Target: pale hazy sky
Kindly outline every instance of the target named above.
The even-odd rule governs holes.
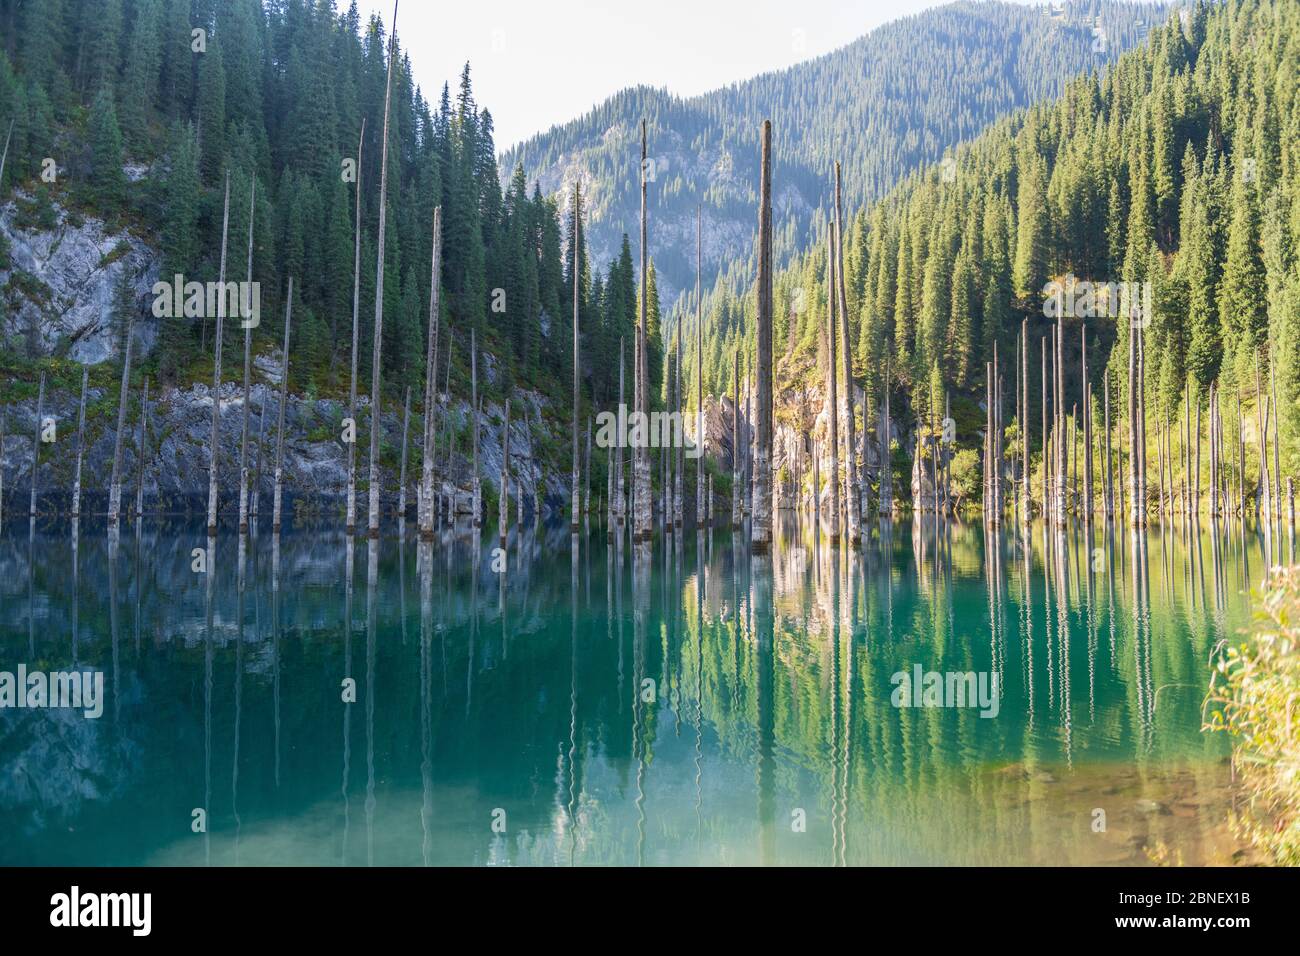
[[[502,150],[554,124],[580,116],[621,88],[638,84],[665,87],[675,94],[692,95],[823,54],[846,44],[874,27],[948,0],[587,0],[404,0],[398,14],[398,40],[409,53],[416,81],[435,105],[444,80],[450,83],[454,94],[461,67],[469,60],[476,99],[493,113],[497,148]],[[364,20],[375,10],[390,24],[393,0],[357,0]]]

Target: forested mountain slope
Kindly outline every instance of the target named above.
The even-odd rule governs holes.
[[[1104,75],[1072,81],[1059,99],[1008,118],[956,151],[952,177],[935,165],[912,174],[882,200],[856,211],[845,241],[856,376],[876,406],[886,385],[894,391],[894,416],[924,417],[947,388],[970,406],[984,394],[985,370],[996,341],[1007,380],[1021,320],[1029,319],[1031,410],[1039,407],[1038,343],[1047,330],[1045,287],[1051,282],[1150,283],[1152,308],[1145,338],[1148,413],[1173,418],[1188,386],[1195,402],[1215,379],[1229,398],[1238,391],[1253,406],[1257,354],[1265,390],[1272,362],[1281,406],[1284,471],[1297,467],[1300,380],[1300,5],[1288,0],[1235,0],[1225,4],[1201,3],[1182,17],[1173,15]],[[818,247],[776,277],[775,351],[785,382],[820,379],[826,313],[825,250]],[[1077,396],[1079,325],[1088,324],[1095,403],[1100,401],[1100,368],[1111,362],[1112,407],[1122,407],[1127,364],[1127,315],[1099,301],[1096,314],[1066,319],[1068,395]],[[715,295],[706,324],[705,391],[729,390],[735,350],[752,355],[753,290],[740,283]],[[887,357],[892,365],[888,384],[881,376]]]
[[[917,164],[938,160],[949,146],[975,135],[990,122],[1030,103],[1059,95],[1071,78],[1102,67],[1144,37],[1148,26],[1162,19],[1168,5],[1085,0],[1048,6],[993,2],[958,2],[892,22],[829,54],[695,97],[679,98],[663,90],[640,87],[622,91],[580,118],[535,136],[502,155],[503,177],[521,162],[528,182],[539,181],[544,195],[565,194],[579,174],[590,184],[593,261],[603,265],[616,255],[622,232],[635,236],[639,210],[639,123],[644,117],[649,127],[651,243],[666,306],[695,282],[695,210],[703,204],[706,287],[716,273],[745,268],[754,236],[758,173],[757,129],[764,118],[774,120],[776,261],[803,250],[823,202],[833,162],[843,163],[846,200],[853,206],[878,197]]]

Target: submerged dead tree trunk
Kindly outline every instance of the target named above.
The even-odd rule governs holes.
[[[434,208],[433,223],[430,300],[425,369],[425,382],[423,403],[421,480],[418,497],[418,520],[421,538],[430,541],[433,535],[433,460],[437,354],[440,314],[440,268],[442,237],[441,206]]]
[[[406,499],[407,486],[406,479],[408,440],[410,413],[410,386],[408,385],[405,391],[403,420],[401,454],[399,473],[399,491],[397,513],[400,529],[405,527]]]
[[[880,431],[879,442],[880,469],[878,510],[881,515],[893,515],[891,446],[892,442],[892,425],[890,411],[890,398],[891,384],[889,360],[887,356],[885,360],[882,394],[882,412],[879,418]]]
[[[119,521],[122,485],[121,476],[121,465],[122,447],[126,425],[126,413],[127,395],[130,373],[132,332],[134,323],[133,318],[128,324],[123,351],[124,358],[119,397],[118,419],[115,440],[114,454],[110,482],[108,508],[108,522],[110,529],[116,530]],[[35,515],[35,460],[33,470],[32,514]],[[215,424],[211,450],[215,460]],[[39,407],[38,403],[38,443],[40,430]],[[218,308],[219,315],[224,308]],[[44,380],[42,375],[42,391]],[[212,484],[210,490],[216,485]]]
[[[32,453],[29,519],[34,520],[37,513],[39,451],[41,442],[43,407],[45,384],[45,373],[42,372],[39,379],[33,449]],[[118,446],[115,450],[115,455],[113,475],[115,484],[120,460],[120,437],[123,426],[119,412]],[[110,526],[116,526],[116,514],[111,516]],[[124,398],[119,405],[124,405]],[[118,490],[120,497],[120,484]]]
[[[252,332],[251,315],[241,315],[241,324],[244,330],[242,422],[239,467],[240,480],[239,503],[239,529],[241,533],[248,531],[249,497],[248,442],[249,434],[251,355],[251,338]],[[250,287],[253,280],[253,248],[256,175],[251,178],[250,197],[250,214],[247,250],[247,274]]]
[[[283,451],[287,393],[293,288],[293,277],[289,276],[288,282],[285,323],[280,381],[280,394],[278,412],[277,446],[274,473],[272,530],[278,534],[281,528],[282,501]]]
[[[218,301],[214,350],[214,370],[212,395],[213,411],[209,452],[210,457],[207,533],[210,538],[216,535],[218,503],[218,454],[221,390],[222,341],[227,297],[224,292],[225,284],[227,244],[229,217],[230,176],[227,170],[225,182],[225,191],[219,273],[219,287],[222,291]],[[110,499],[110,519],[116,521],[116,506]]]
[[[648,411],[648,371],[647,348],[648,339],[647,286],[647,159],[646,122],[642,119],[641,128],[640,202],[640,286],[639,311],[634,361],[634,400],[636,412],[643,422]],[[639,441],[633,451],[634,483],[634,510],[633,541],[648,541],[652,534],[652,512],[649,451]]]
[[[135,506],[135,513],[138,520],[142,515],[145,472],[147,456],[147,419],[149,400],[149,379],[145,378],[139,425],[137,445],[137,476]]]
[[[349,431],[348,440],[347,491],[345,520],[347,534],[352,535],[355,530],[356,480],[356,419],[359,334],[359,278],[361,243],[361,171],[362,149],[365,132],[365,120],[363,116],[357,150],[355,182],[356,192],[355,200],[354,281],[352,305],[352,327],[350,381],[348,413]],[[435,229],[435,250],[439,238]],[[435,210],[435,224],[439,211]],[[434,287],[436,296],[437,282]]]
[[[753,516],[751,528],[752,551],[757,554],[768,553],[772,544],[772,497],[771,478],[773,426],[773,327],[771,168],[771,120],[765,120],[762,125],[759,224],[759,241],[757,275],[757,330],[755,436],[755,456],[753,482]]]
[[[827,271],[828,293],[827,357],[828,411],[831,468],[829,485],[830,501],[828,528],[830,543],[835,546],[839,541],[840,483],[838,430],[837,351],[836,345],[838,334],[835,265],[835,243],[833,226],[827,233]]]
[[[732,446],[732,498],[731,513],[733,530],[741,529],[743,523],[742,506],[741,467],[740,458],[742,446],[740,430],[739,385],[740,350],[737,346],[733,368],[733,397]],[[701,510],[697,504],[697,517]]]
[[[81,480],[84,449],[85,410],[88,379],[88,366],[83,366],[83,373],[78,415],[77,446],[71,507],[71,517],[76,520],[80,514],[80,504],[82,484]],[[3,449],[3,433],[0,429],[0,449]]]
[[[579,317],[581,268],[579,260],[580,240],[580,178],[574,184],[572,211],[574,231],[573,247],[571,251],[573,267],[573,328],[572,423],[571,436],[572,458],[571,489],[571,510],[570,531],[576,533],[579,529],[579,517],[581,509],[579,463],[579,417],[580,395],[580,321]],[[644,192],[644,171],[642,176]]]
[[[500,484],[498,506],[498,534],[500,546],[504,546],[507,539],[509,520],[509,469],[511,414],[511,400],[507,396],[505,404],[505,422],[502,443],[503,447],[500,474]]]
[[[847,500],[847,531],[850,544],[857,547],[861,541],[861,502],[856,461],[857,447],[854,392],[852,372],[852,355],[843,251],[843,218],[840,162],[835,162],[835,220],[834,224],[837,289],[840,319],[840,333],[843,338],[842,358],[845,393],[844,400],[846,413],[845,480]]]
[[[696,303],[696,366],[695,370],[697,418],[696,439],[702,450],[705,446],[705,437],[706,422],[702,401],[702,301],[701,296],[702,252],[702,211],[697,205],[697,271],[695,297]],[[702,451],[701,456],[696,459],[696,520],[699,524],[704,518],[704,473]],[[733,445],[736,440],[733,433]]]
[[[381,164],[377,238],[377,264],[372,366],[372,392],[370,412],[370,436],[368,534],[370,538],[378,538],[380,493],[379,456],[382,339],[386,221],[387,158],[388,154],[392,80],[398,4],[395,0],[393,19],[389,37]]]
[[[480,426],[481,408],[477,392],[477,360],[476,331],[471,327],[471,395],[472,437],[473,446],[472,452],[471,505],[473,527],[481,527],[481,485],[479,469]]]

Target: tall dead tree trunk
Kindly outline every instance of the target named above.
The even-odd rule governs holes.
[[[772,484],[771,480],[773,432],[773,328],[771,166],[771,120],[764,120],[761,135],[761,163],[757,284],[757,356],[756,379],[757,394],[755,447],[753,519],[751,525],[751,550],[757,554],[768,553],[772,544]]]
[[[1084,464],[1083,510],[1085,522],[1091,526],[1093,514],[1093,459],[1092,455],[1093,443],[1092,412],[1089,375],[1087,361],[1087,348],[1086,325],[1081,327],[1082,400],[1084,436]]]
[[[252,316],[240,314],[244,333],[242,418],[239,468],[240,480],[239,503],[239,529],[241,533],[248,531],[249,486],[248,451],[250,403]],[[247,275],[250,286],[253,280],[253,248],[256,175],[251,178],[250,195],[250,213],[247,248]]]
[[[828,286],[827,363],[826,372],[831,470],[829,482],[830,502],[828,525],[829,538],[832,545],[838,545],[840,534],[839,518],[840,510],[840,477],[838,431],[837,350],[836,345],[838,337],[836,280],[835,271],[835,239],[832,227],[827,234],[827,278]]]
[[[731,513],[733,530],[738,530],[743,526],[741,475],[741,456],[742,452],[739,395],[739,382],[740,350],[737,346],[733,367],[733,397],[732,446],[732,498]],[[697,516],[699,511],[697,505]]]
[[[3,176],[4,170],[7,160],[7,156],[14,124],[16,118],[11,118],[6,136],[4,148],[2,153],[0,153],[0,189],[3,185]]]
[[[1049,493],[1050,479],[1050,449],[1051,437],[1049,432],[1047,406],[1048,398],[1047,355],[1049,336],[1043,336],[1041,340],[1041,392],[1040,396],[1042,423],[1042,478],[1041,482],[1042,512],[1045,521],[1051,521],[1051,510]]]
[[[270,529],[278,536],[283,484],[285,473],[285,407],[289,401],[289,332],[294,314],[294,277],[289,276],[289,293],[285,298],[285,346],[282,351],[279,366],[279,422],[276,433],[276,488],[274,488],[270,517]]]
[[[361,164],[365,130],[365,119],[363,116],[357,150],[355,182],[356,189],[354,218],[355,224],[354,253],[354,283],[352,305],[352,326],[350,380],[348,414],[349,424],[347,494],[345,519],[347,532],[350,536],[355,530],[356,484],[356,422],[358,357],[359,345],[359,283],[361,240]],[[435,248],[439,238],[435,231]],[[437,283],[433,285],[436,293]]]
[[[410,386],[408,385],[405,391],[400,465],[399,472],[399,490],[397,512],[399,529],[405,527],[406,497],[407,486],[406,477],[409,426],[410,414]]]
[[[573,273],[573,332],[572,355],[573,368],[572,387],[572,427],[571,434],[572,456],[571,491],[571,512],[570,531],[576,533],[579,529],[579,517],[581,509],[579,461],[579,422],[581,361],[580,356],[580,277],[581,271],[579,258],[580,240],[580,178],[574,184],[572,209],[574,236],[571,252]],[[644,190],[644,171],[642,177]]]
[[[372,391],[370,413],[370,437],[368,534],[370,538],[378,538],[379,530],[380,481],[379,466],[379,442],[381,422],[381,371],[386,219],[387,164],[392,83],[398,4],[395,0],[392,26],[390,30],[386,82],[377,236],[377,264],[372,365]]]
[[[471,393],[472,439],[473,445],[472,456],[471,500],[472,522],[474,527],[481,527],[481,480],[479,468],[480,426],[481,409],[477,392],[477,351],[475,330],[471,327]]]
[[[1108,522],[1113,518],[1114,510],[1111,438],[1109,372],[1109,368],[1103,368],[1104,415],[1105,499],[1103,506],[1104,516]]]
[[[425,367],[424,410],[422,428],[422,446],[421,481],[418,499],[418,517],[421,539],[432,540],[434,511],[433,494],[433,461],[437,355],[440,315],[440,281],[442,234],[441,205],[434,208],[433,221],[430,300]]]
[[[674,454],[675,458],[674,527],[679,529],[683,526],[684,508],[685,433],[684,400],[685,396],[682,381],[682,338],[679,334],[676,355],[675,395],[679,426],[682,431],[679,441],[675,442]]]
[[[500,491],[498,505],[498,529],[499,545],[504,546],[507,539],[509,523],[509,487],[510,473],[509,468],[510,446],[511,410],[511,400],[507,396],[505,404],[505,422],[502,442],[503,448],[500,475]]]
[[[149,379],[145,378],[137,442],[137,476],[135,506],[135,513],[138,520],[143,515],[143,500],[146,464],[148,455],[147,446],[147,420],[149,400]]]
[[[850,545],[857,547],[861,542],[861,499],[856,460],[857,448],[854,391],[852,372],[852,351],[843,252],[843,212],[840,162],[835,162],[835,220],[834,224],[837,289],[843,350],[842,355],[846,413],[846,481],[848,534]],[[864,418],[863,425],[865,431],[866,423]]]
[[[225,292],[226,259],[229,218],[230,175],[227,170],[225,181],[225,191],[219,273],[219,288],[221,292],[218,302],[214,351],[214,370],[212,396],[213,410],[209,451],[210,458],[207,533],[209,537],[215,536],[217,525],[218,497],[218,450],[221,395],[222,341],[227,298]],[[110,499],[110,514],[112,520],[116,521],[116,508]]]
[[[617,415],[619,427],[617,439],[610,449],[611,466],[614,470],[613,482],[614,486],[611,501],[613,519],[610,533],[612,537],[621,542],[625,522],[626,502],[623,465],[626,448],[622,439],[625,433],[625,425],[627,418],[625,402],[625,339],[620,335],[619,390]]]
[[[696,366],[695,370],[697,422],[696,431],[696,440],[702,450],[705,446],[705,419],[702,401],[702,294],[701,285],[702,263],[702,209],[697,205],[697,270],[695,295],[696,303]],[[702,453],[697,459],[696,506],[696,523],[702,521],[704,514],[704,473]]]
[[[1280,455],[1279,424],[1282,408],[1277,401],[1276,377],[1275,372],[1276,360],[1270,348],[1269,374],[1270,382],[1272,417],[1273,477],[1272,487],[1274,496],[1273,514],[1277,519],[1281,519],[1281,493],[1282,477],[1280,467]]]
[[[634,360],[634,398],[635,410],[644,422],[648,410],[648,364],[646,355],[648,338],[647,285],[648,252],[647,245],[647,158],[646,123],[642,119],[641,128],[640,200],[640,286],[639,311]],[[634,506],[633,541],[648,541],[652,533],[650,463],[647,449],[639,445],[633,449],[634,487]]]
[[[45,373],[42,372],[39,379],[33,449],[32,454],[29,518],[34,521],[37,511],[39,452],[43,427],[43,407],[45,384]],[[115,485],[120,461],[120,437],[123,426],[119,411],[118,440],[119,444],[115,452],[113,475]],[[110,526],[116,527],[116,513],[111,515]],[[119,405],[124,407],[124,395]],[[120,498],[120,483],[117,490]]]
[[[592,487],[591,462],[592,440],[592,419],[589,414],[587,426],[586,445],[583,469],[585,477],[582,484],[584,501],[584,520],[588,520],[591,513],[591,493]]]
[[[110,479],[108,510],[108,522],[111,529],[116,530],[119,521],[122,489],[121,463],[122,447],[126,426],[126,415],[127,395],[130,371],[132,336],[134,317],[128,323],[123,352],[123,367],[119,395],[118,421],[115,437],[114,457]],[[32,513],[35,514],[35,473],[33,473]],[[215,455],[215,430],[214,428],[213,454]],[[219,314],[224,309],[219,307]]]
[[[886,355],[882,385],[882,410],[879,420],[880,429],[879,442],[880,469],[878,510],[881,515],[892,515],[893,508],[891,447],[892,443],[892,424],[890,412],[890,399],[891,383],[889,359]]]
[[[84,450],[85,411],[88,379],[88,366],[83,366],[83,372],[78,415],[77,446],[71,508],[71,517],[76,520],[80,514],[80,505],[82,485],[81,479]],[[0,430],[0,451],[3,446],[3,434]]]
[[[258,435],[254,471],[252,481],[252,488],[250,498],[250,515],[255,520],[259,515],[259,494],[261,479],[264,444],[265,414],[265,400],[259,410],[259,418]]]

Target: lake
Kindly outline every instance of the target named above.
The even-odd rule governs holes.
[[[1126,530],[986,530],[976,523],[874,522],[860,550],[832,546],[786,514],[772,557],[750,557],[745,534],[685,532],[641,550],[609,544],[603,526],[513,529],[502,552],[494,529],[446,529],[429,545],[391,522],[376,543],[325,527],[205,538],[201,522],[125,524],[114,542],[99,523],[6,521],[0,537],[0,671],[102,671],[102,716],[64,708],[0,709],[0,865],[721,865],[1230,863],[1250,859],[1226,826],[1231,803],[1228,738],[1201,730],[1211,653],[1249,625],[1249,593],[1266,574],[1268,543],[1252,528],[1172,525],[1135,536]]]

